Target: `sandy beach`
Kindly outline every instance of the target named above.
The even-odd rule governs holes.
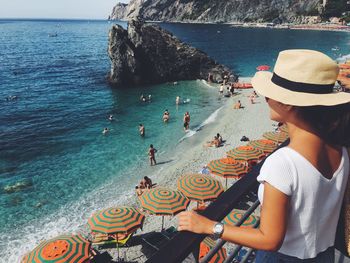
[[[222,107],[210,117],[213,121],[205,126],[193,136],[186,139],[179,143],[174,151],[176,154],[170,157],[166,155],[157,156],[158,165],[145,170],[145,174],[150,175],[149,177],[160,186],[168,187],[172,189],[176,189],[176,182],[178,177],[184,174],[191,173],[198,173],[202,167],[212,160],[225,157],[225,153],[236,146],[247,144],[239,140],[243,135],[247,137],[251,140],[261,138],[263,132],[273,130],[272,122],[269,118],[268,108],[263,97],[258,97],[252,105],[247,96],[252,93],[252,89],[246,90],[238,90],[236,96],[229,98],[222,98]],[[120,255],[126,260],[132,262],[144,262],[147,258],[143,252],[147,251],[146,245],[139,242],[135,242],[132,246],[120,249]],[[160,231],[161,225],[161,216],[146,216],[143,229],[137,231],[133,238],[136,239],[140,236],[152,231]],[[220,133],[226,142],[223,146],[218,148],[212,147],[205,147],[204,144],[212,139],[216,133]],[[164,222],[164,227],[177,226],[177,222],[176,217],[171,217],[167,216]],[[117,249],[107,249],[108,253],[115,259],[117,259]],[[244,108],[233,110],[233,104],[240,100]],[[138,207],[136,195],[132,199],[128,201],[128,205],[132,204]],[[225,180],[216,176],[214,178],[219,179],[225,186]],[[234,179],[229,179],[229,185],[233,183]],[[87,225],[84,233],[88,232]],[[194,207],[191,203],[189,208]],[[245,78],[245,82],[250,81]],[[102,252],[106,250],[98,250]]]

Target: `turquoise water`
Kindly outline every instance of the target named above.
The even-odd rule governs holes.
[[[105,21],[70,21],[52,20],[30,21],[0,20],[0,194],[0,229],[2,236],[0,244],[1,262],[15,262],[20,254],[31,248],[42,238],[68,231],[73,231],[86,222],[91,211],[118,203],[123,203],[127,194],[148,169],[147,150],[151,142],[159,151],[157,157],[161,167],[172,161],[173,151],[183,137],[182,117],[185,111],[191,112],[191,129],[196,130],[220,105],[220,101],[216,100],[215,91],[200,81],[181,82],[177,85],[169,84],[113,90],[105,83],[110,64],[107,54],[107,36],[111,24]],[[218,61],[224,63],[243,76],[252,75],[259,64],[272,64],[279,50],[290,48],[314,48],[337,58],[350,53],[349,34],[334,32],[300,31],[261,29],[233,28],[227,25],[205,25],[161,24],[185,41],[205,51]],[[138,123],[145,123],[147,137],[141,138],[138,134]],[[138,100],[141,94],[152,94],[152,103],[142,103]],[[175,96],[190,99],[190,103],[176,107]],[[164,109],[170,110],[171,120],[165,125],[161,119]],[[104,127],[112,129],[106,137],[101,134]],[[17,100],[7,101],[7,96],[17,96]],[[108,121],[109,114],[113,114],[115,119],[112,123]],[[331,50],[335,45],[341,49],[335,53]],[[57,33],[57,38],[48,36]],[[11,186],[17,185],[16,192]]]

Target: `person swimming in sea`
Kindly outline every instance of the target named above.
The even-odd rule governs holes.
[[[146,102],[146,97],[142,94],[140,97],[140,101],[142,102]]]
[[[179,105],[181,103],[180,98],[180,96],[177,96],[176,99],[176,105]]]
[[[103,135],[107,135],[109,133],[109,129],[108,128],[104,128],[102,132]]]
[[[141,137],[144,137],[145,135],[145,128],[143,124],[139,124],[139,132]]]
[[[168,110],[167,108],[163,114],[163,120],[164,122],[168,122],[168,121],[170,118],[170,114]]]
[[[109,115],[108,119],[109,121],[113,121],[114,120],[113,115]]]

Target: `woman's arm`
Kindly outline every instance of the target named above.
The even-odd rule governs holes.
[[[244,228],[225,224],[222,239],[241,245],[261,250],[268,250],[275,251],[279,249],[283,242],[286,230],[288,211],[289,197],[266,182],[264,184],[264,200],[261,212],[260,227],[256,229],[244,227]],[[178,230],[180,231],[185,230],[201,234],[213,234],[213,228],[216,222],[208,219],[192,211],[190,212],[183,212],[178,215],[179,223]]]

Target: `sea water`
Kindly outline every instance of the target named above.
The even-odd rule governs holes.
[[[86,222],[92,211],[113,205],[122,204],[131,193],[133,188],[148,169],[147,149],[151,143],[158,149],[157,157],[161,167],[172,160],[177,145],[186,140],[190,140],[217,117],[222,101],[218,100],[217,91],[202,81],[185,81],[140,87],[125,87],[121,89],[111,89],[105,79],[111,66],[107,53],[108,31],[113,24],[106,21],[28,20],[0,20],[0,208],[0,256],[0,262],[16,262],[23,253],[33,248],[40,240],[60,234],[75,231]],[[288,48],[310,48],[322,51],[336,59],[349,53],[349,34],[337,32],[304,31],[238,28],[225,25],[160,24],[181,39],[203,50],[219,62],[225,64],[242,76],[254,75],[256,66],[263,64],[273,65],[279,51]],[[183,114],[187,111],[191,113],[191,132],[184,133],[182,123]],[[162,113],[167,108],[172,116],[168,124],[162,123]],[[138,133],[138,126],[141,122],[146,128],[146,136],[142,139]],[[174,105],[176,96],[180,96],[189,103],[178,106]],[[141,94],[152,95],[152,102],[139,102]],[[106,126],[110,131],[108,135],[102,135],[102,131]],[[107,119],[111,113],[114,117],[113,122]],[[340,51],[331,51],[336,46]],[[118,23],[125,27],[126,23]]]

